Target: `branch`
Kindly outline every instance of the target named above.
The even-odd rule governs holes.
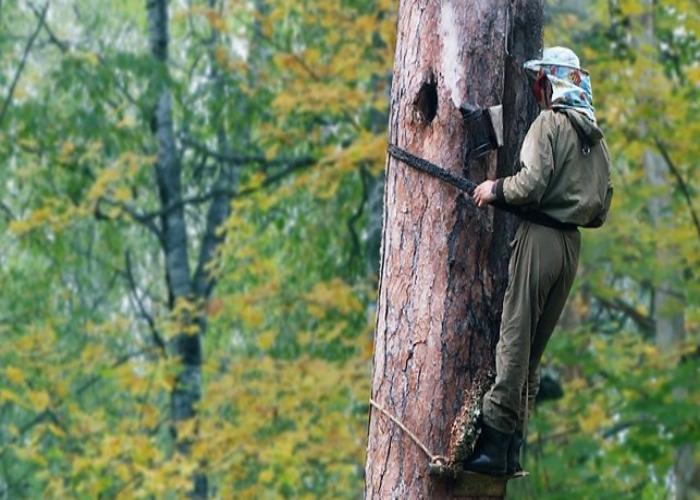
[[[602,437],[605,439],[611,438],[617,434],[632,427],[639,426],[647,424],[655,424],[656,420],[650,416],[642,415],[638,417],[630,420],[617,423],[606,430],[602,432]]]
[[[163,238],[162,231],[157,226],[150,215],[141,213],[133,207],[125,203],[103,197],[99,197],[95,206],[95,215],[98,220],[109,220],[110,218],[100,210],[100,204],[103,203],[113,206],[115,206],[129,215],[132,219],[150,230],[161,242]]]
[[[653,333],[655,329],[655,322],[650,316],[642,314],[632,305],[617,297],[611,300],[606,299],[598,295],[594,295],[595,299],[608,309],[614,309],[620,311],[633,321],[641,330],[647,333]]]
[[[33,418],[19,428],[19,433],[4,443],[4,447],[0,451],[0,458],[27,432],[51,416],[55,409],[61,406],[65,403],[67,398],[63,398],[58,400],[53,406],[54,409],[48,408],[40,412]],[[154,349],[151,348],[141,349],[141,350],[128,353],[117,359],[109,366],[112,370],[124,364],[133,358],[141,355],[148,354]],[[79,396],[88,389],[97,383],[102,377],[99,375],[95,375],[89,379],[75,391],[75,396]]]
[[[312,157],[288,158],[283,157],[268,159],[262,155],[256,155],[248,156],[233,154],[227,154],[212,150],[205,145],[187,137],[181,136],[181,140],[182,144],[219,161],[225,162],[231,165],[260,164],[266,168],[274,166],[288,164],[294,162],[303,161],[307,162],[312,161]]]
[[[692,204],[692,198],[690,191],[679,170],[671,158],[666,147],[658,137],[654,137],[654,141],[659,151],[669,167],[669,168],[682,192],[691,215],[698,236],[700,239],[700,222]]]
[[[223,164],[215,185],[215,189],[222,189],[221,193],[213,197],[207,213],[205,229],[203,235],[197,266],[194,277],[194,291],[196,295],[205,299],[209,297],[214,286],[214,281],[207,270],[207,267],[213,258],[217,247],[224,240],[224,235],[218,233],[218,229],[224,222],[228,216],[231,197],[230,193],[224,191],[225,186],[233,183],[230,166]]]
[[[127,280],[133,296],[138,306],[141,315],[147,323],[151,332],[152,338],[155,343],[158,347],[162,351],[163,355],[167,357],[166,345],[160,333],[152,316],[148,312],[143,304],[142,297],[139,296],[134,277],[132,267],[131,256],[129,250],[125,251],[126,274]]]
[[[16,218],[13,212],[9,206],[4,202],[0,200],[0,210],[5,213],[6,219],[9,221],[15,220]]]
[[[37,26],[25,46],[24,52],[21,60],[9,89],[8,93],[0,110],[0,126],[2,126],[6,113],[14,97],[15,90],[26,64],[30,52],[35,41],[44,25],[49,5],[47,1],[42,11]]]
[[[296,159],[290,159],[287,167],[279,172],[269,176],[264,180],[260,186],[248,188],[242,190],[215,188],[205,193],[181,198],[168,204],[168,205],[160,210],[141,214],[139,215],[146,219],[151,219],[163,216],[174,210],[178,209],[186,205],[195,205],[207,202],[218,196],[225,195],[231,199],[251,194],[276,183],[282,180],[289,175],[297,171],[315,164],[315,159],[308,157],[303,157]]]
[[[61,40],[57,37],[53,31],[49,26],[48,23],[44,22],[43,27],[49,37],[49,39],[62,53],[66,53],[69,48],[69,44]],[[36,7],[32,1],[28,4],[30,8],[34,13],[37,19],[41,20],[42,14],[41,10]]]

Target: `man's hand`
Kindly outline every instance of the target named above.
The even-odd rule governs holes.
[[[472,196],[476,203],[478,207],[482,207],[496,200],[495,187],[495,181],[490,180],[486,180],[476,187],[474,191]]]

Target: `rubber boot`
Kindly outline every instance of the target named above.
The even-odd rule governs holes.
[[[514,475],[523,471],[522,467],[519,460],[521,447],[523,442],[523,434],[517,430],[513,435],[509,444],[507,456],[507,466],[506,471],[507,475]]]
[[[502,432],[487,425],[483,424],[482,430],[473,453],[464,461],[463,466],[465,470],[493,476],[506,476],[507,455],[512,434]]]

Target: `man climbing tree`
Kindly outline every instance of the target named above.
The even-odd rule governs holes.
[[[481,207],[490,203],[528,207],[527,212],[516,233],[511,257],[496,358],[496,381],[485,396],[483,406],[483,429],[475,451],[465,464],[465,469],[495,475],[512,474],[520,469],[518,458],[528,411],[528,402],[534,401],[539,385],[539,364],[546,345],[563,309],[576,273],[580,243],[578,226],[598,227],[604,223],[613,192],[609,178],[610,167],[607,147],[595,119],[589,75],[580,66],[578,57],[568,48],[555,47],[545,50],[542,60],[530,61],[524,66],[533,77],[533,91],[542,112],[532,125],[525,139],[520,156],[521,168],[516,174],[480,184],[474,192],[475,202]]]
[[[428,475],[429,454],[448,454],[450,429],[466,396],[492,367],[502,301],[507,279],[508,244],[516,221],[502,212],[481,212],[468,197],[444,183],[419,173],[395,158],[389,158],[386,170],[383,237],[366,469],[366,498],[451,498],[458,495],[453,486]],[[542,3],[524,0],[501,1],[427,2],[420,7],[401,1],[398,11],[397,42],[392,89],[389,139],[392,144],[444,166],[454,174],[464,173],[474,181],[511,173],[521,141],[537,112],[521,65],[541,52],[542,28]],[[473,142],[459,108],[479,110],[502,103],[504,148],[468,162],[467,142]],[[386,416],[394,416],[403,428]]]

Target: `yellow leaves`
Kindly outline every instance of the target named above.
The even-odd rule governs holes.
[[[145,377],[140,373],[135,370],[131,365],[123,365],[115,370],[115,381],[119,383],[124,388],[134,395],[144,394],[148,391],[151,385],[149,379]]]
[[[320,64],[322,55],[321,51],[318,48],[312,47],[304,51],[303,58],[308,66],[314,67]]]
[[[116,128],[121,129],[128,129],[132,128],[136,126],[136,120],[133,115],[126,113],[120,120],[116,125]]]
[[[271,482],[274,478],[274,471],[270,468],[266,468],[259,474],[258,478],[261,482],[266,483],[267,483]]]
[[[306,81],[296,81],[290,85],[274,99],[272,105],[278,113],[304,112],[313,113],[320,113],[328,115],[346,112],[353,112],[366,102],[366,96],[363,91],[353,88],[345,88],[335,84],[313,83]]]
[[[22,235],[42,226],[48,222],[51,221],[54,214],[52,206],[44,206],[34,211],[26,218],[11,221],[8,227],[11,232],[18,236]]]
[[[93,52],[83,52],[75,55],[77,57],[82,60],[93,66],[97,66],[99,63],[99,58],[97,54]]]
[[[307,70],[303,68],[303,62],[300,62],[297,56],[293,54],[288,53],[278,52],[273,55],[273,62],[281,69],[289,71],[292,70],[297,70],[305,73]]]
[[[266,350],[270,349],[274,343],[276,336],[276,331],[268,330],[261,333],[257,335],[258,341],[258,345],[261,349]]]
[[[12,366],[8,366],[5,370],[5,375],[10,382],[16,385],[20,385],[24,384],[25,380],[24,374],[21,370],[17,368]]]
[[[262,310],[257,307],[251,305],[244,308],[240,311],[240,315],[241,319],[246,326],[250,328],[256,328],[262,325],[264,320],[264,316]]]
[[[344,148],[329,146],[320,162],[322,168],[311,171],[307,174],[301,175],[296,178],[294,183],[295,189],[308,189],[321,199],[331,199],[336,195],[339,188],[348,175],[357,171],[360,166],[365,166],[375,176],[383,170],[386,156],[386,139],[385,134],[372,134],[368,132],[362,132],[351,144]]]
[[[94,366],[99,364],[104,361],[106,353],[104,347],[95,343],[87,344],[80,354],[80,359],[84,366]]]
[[[67,163],[70,161],[73,154],[76,148],[74,143],[70,141],[67,141],[63,143],[59,152],[59,162],[63,163]]]
[[[127,187],[122,186],[117,188],[114,192],[114,200],[121,202],[128,202],[131,198],[131,190]]]
[[[248,189],[252,190],[260,188],[263,184],[266,177],[264,173],[260,172],[254,172],[248,179],[246,183],[242,186],[244,189]]]
[[[206,312],[208,316],[214,318],[220,315],[224,308],[225,304],[223,300],[219,298],[212,298],[207,301],[205,308]]]
[[[66,433],[60,428],[56,425],[52,423],[50,423],[45,427],[55,436],[61,438],[66,436]]]
[[[99,458],[103,461],[106,462],[117,456],[121,452],[122,448],[122,440],[121,436],[115,435],[107,435],[103,437],[100,452],[101,457]]]
[[[187,315],[190,316],[196,313],[198,310],[196,303],[183,297],[177,297],[176,299],[174,308],[172,310],[172,314],[175,316],[183,316]]]
[[[631,16],[639,16],[648,12],[650,8],[647,3],[641,0],[620,0],[619,7],[621,11],[624,15]]]
[[[144,404],[141,408],[141,415],[142,423],[147,430],[156,426],[160,418],[157,408],[152,405],[148,404]],[[167,387],[166,391],[170,391],[172,387]]]
[[[10,402],[19,405],[23,402],[19,395],[8,389],[0,388],[0,402]]]
[[[199,326],[194,320],[198,315],[203,313],[204,304],[197,301],[192,301],[182,297],[178,297],[172,310],[168,318],[162,322],[162,332],[167,338],[171,338],[179,334],[196,335],[201,332]]]
[[[227,67],[230,59],[227,51],[221,45],[217,45],[214,51],[215,58],[218,64],[222,67]]]
[[[94,205],[101,199],[105,198],[112,202],[121,203],[128,202],[132,197],[131,188],[132,182],[143,167],[153,165],[156,159],[151,155],[139,155],[131,151],[125,151],[115,161],[101,170],[89,190],[84,204],[81,208],[83,213],[92,213]],[[97,142],[88,147],[84,157],[99,155],[102,145]],[[103,210],[108,217],[116,218],[121,215],[121,211],[118,207],[110,206]]]
[[[50,398],[48,394],[44,391],[30,391],[28,394],[28,398],[32,405],[34,410],[38,412],[44,411],[49,406],[50,402]]]
[[[365,41],[369,43],[372,34],[375,30],[377,25],[376,19],[376,15],[372,14],[373,15],[362,15],[357,17],[355,21],[354,26],[355,30],[359,33],[363,33],[365,37]]]
[[[219,31],[226,31],[226,24],[224,20],[216,10],[212,9],[205,9],[204,14],[210,25],[214,30]]]
[[[304,298],[308,303],[309,312],[314,316],[319,318],[324,316],[328,310],[334,309],[343,314],[348,314],[362,310],[362,304],[350,286],[347,283],[337,278],[330,281],[317,283],[310,292],[306,294]]]
[[[88,194],[88,199],[95,200],[105,195],[113,183],[120,179],[121,173],[118,168],[111,167],[113,168],[106,168],[101,171]]]
[[[591,434],[597,431],[609,423],[609,419],[607,416],[605,408],[598,402],[593,402],[588,408],[585,414],[579,418],[579,424],[583,432],[587,434]]]
[[[31,442],[26,444],[27,445],[22,447],[16,446],[12,448],[17,457],[25,461],[33,462],[38,465],[42,467],[46,467],[48,462],[45,457],[41,452],[39,448],[35,442]]]
[[[191,418],[177,423],[176,427],[177,431],[177,436],[179,440],[188,440],[196,435],[197,427],[197,422],[198,422],[196,418]]]
[[[386,139],[385,134],[372,134],[368,132],[363,132],[353,143],[350,147],[337,153],[335,158],[331,157],[331,161],[336,160],[339,162],[338,168],[343,169],[343,167],[349,169],[361,163],[369,165],[373,173],[377,174],[383,169],[386,156]]]

